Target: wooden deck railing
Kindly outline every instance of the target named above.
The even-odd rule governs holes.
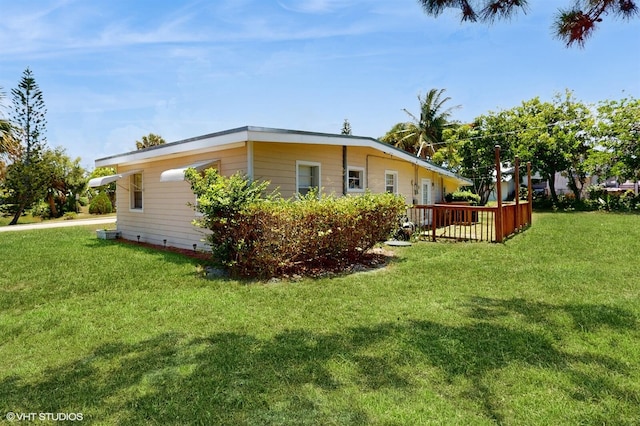
[[[501,242],[505,238],[522,230],[531,224],[531,203],[527,201],[504,204],[500,207],[496,206],[474,206],[450,204],[414,205],[407,210],[408,220],[414,224],[421,237],[435,241],[439,239],[470,240],[496,242]]]

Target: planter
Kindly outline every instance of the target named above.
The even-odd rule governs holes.
[[[96,232],[98,239],[104,239],[106,240],[119,238],[120,236],[120,231],[114,230],[110,230],[98,229],[100,230],[96,230]]]

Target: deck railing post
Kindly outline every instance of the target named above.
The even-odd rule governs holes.
[[[497,208],[495,220],[496,233],[496,242],[502,242],[503,238],[502,207],[501,168],[500,157],[500,146],[495,144],[495,155],[496,177],[496,188]]]
[[[520,165],[519,156],[516,156],[515,159],[515,177],[514,175],[516,189],[515,187],[516,194],[515,192],[515,202],[516,206],[515,211],[515,225],[516,231],[520,231],[521,227],[521,218],[519,197],[520,187],[520,178],[519,169]]]
[[[531,226],[532,222],[532,202],[533,198],[532,185],[531,166],[531,162],[527,162],[527,177],[528,199],[528,204],[527,213],[528,225]]]

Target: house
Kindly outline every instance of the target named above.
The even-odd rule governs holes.
[[[96,187],[117,181],[117,227],[124,239],[191,249],[195,247],[203,249],[203,230],[192,225],[197,216],[190,204],[194,204],[196,200],[188,182],[184,181],[184,171],[190,166],[202,171],[213,166],[223,175],[230,175],[239,171],[254,179],[270,181],[270,189],[278,189],[284,198],[306,193],[313,188],[319,188],[323,194],[355,195],[364,193],[367,189],[374,193],[391,192],[403,195],[408,204],[430,204],[442,201],[445,194],[471,182],[449,171],[373,138],[256,127],[249,126],[206,135],[95,160],[95,167],[114,167],[118,174],[92,179],[88,185]]]

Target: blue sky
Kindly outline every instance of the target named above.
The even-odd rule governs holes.
[[[640,18],[629,22],[607,16],[584,49],[568,48],[551,36],[551,20],[558,6],[568,6],[572,0],[532,0],[527,14],[493,25],[461,24],[453,9],[436,19],[425,15],[416,0],[211,0],[205,1],[145,0],[0,0],[0,85],[5,93],[4,116],[11,104],[10,88],[16,87],[26,66],[31,68],[43,93],[48,112],[47,140],[50,146],[64,146],[71,157],[81,156],[84,167],[93,168],[93,159],[135,149],[135,141],[148,133],[159,133],[169,142],[246,125],[339,133],[344,119],[348,118],[356,135],[378,137],[407,117],[402,108],[418,113],[417,95],[433,88],[444,88],[453,105],[461,105],[453,117],[465,122],[487,112],[510,108],[536,96],[549,101],[556,92],[572,89],[577,99],[589,103],[628,96],[640,97]]]

